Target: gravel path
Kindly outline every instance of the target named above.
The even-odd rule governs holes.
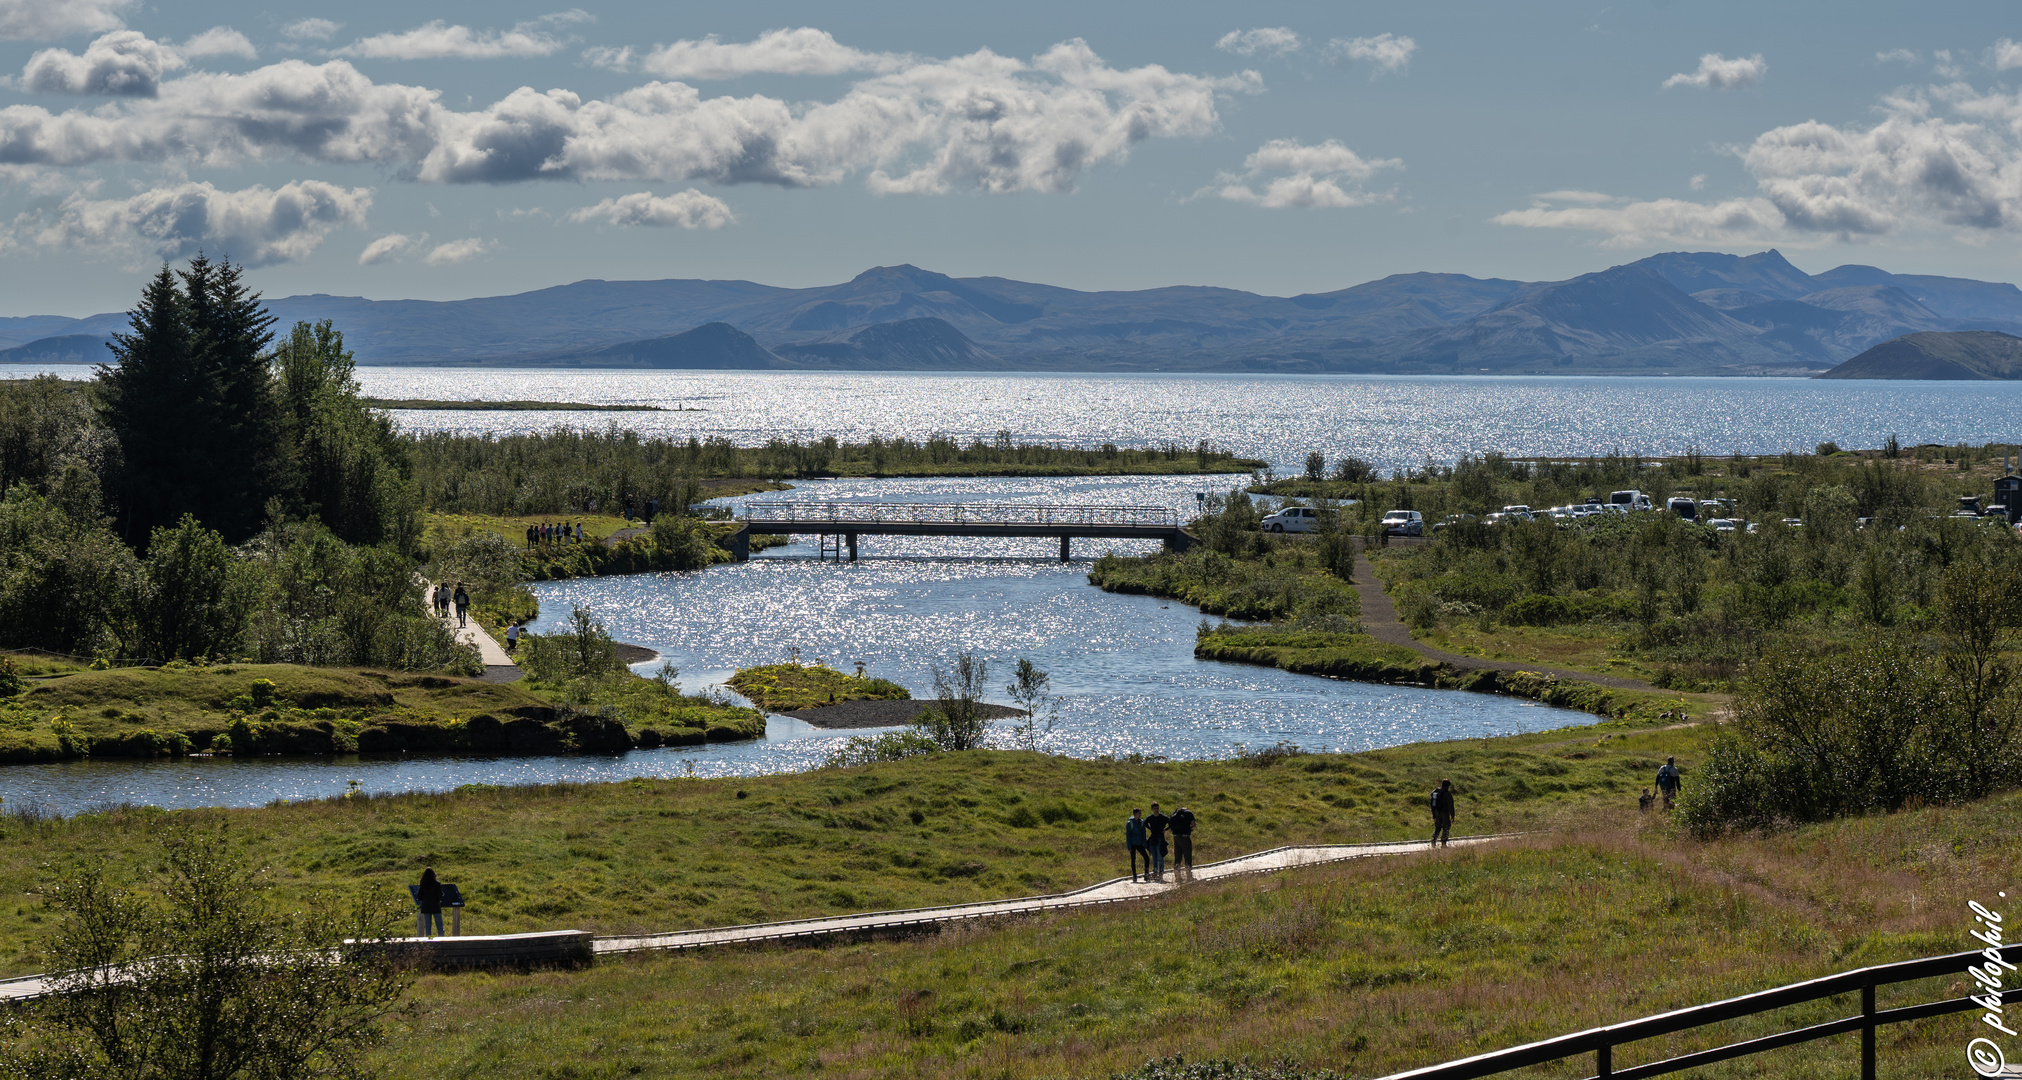
[[[1446,663],[1463,670],[1528,671],[1570,680],[1584,681],[1609,688],[1648,691],[1656,689],[1649,684],[1638,680],[1580,672],[1528,663],[1489,660],[1452,654],[1418,642],[1398,616],[1392,602],[1364,553],[1362,543],[1358,542],[1353,573],[1357,592],[1361,600],[1362,620],[1368,633],[1380,642],[1407,647],[1433,661]],[[1393,538],[1392,543],[1401,545],[1424,543],[1410,538]]]

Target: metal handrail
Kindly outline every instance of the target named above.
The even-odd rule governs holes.
[[[751,523],[824,525],[873,524],[1085,526],[1132,526],[1152,528],[1178,528],[1179,514],[1171,508],[1138,506],[1079,506],[1008,503],[892,503],[888,502],[828,503],[763,502],[746,504],[744,518]]]
[[[1985,952],[1975,951],[1924,958],[1854,970],[1733,998],[1579,1032],[1387,1076],[1381,1080],[1473,1080],[1586,1053],[1596,1055],[1596,1080],[1639,1080],[1858,1030],[1862,1033],[1862,1080],[1874,1080],[1876,1073],[1875,1028],[1980,1007],[1972,998],[1949,999],[1877,1012],[1874,991],[1880,986],[1966,972],[1970,964],[1987,961]],[[1612,1067],[1613,1049],[1619,1045],[1859,991],[1862,1007],[1860,1014],[1799,1029],[1621,1069]],[[2022,961],[2022,943],[2001,948],[2004,961]],[[2022,1002],[2022,986],[2002,992],[2002,1003]]]

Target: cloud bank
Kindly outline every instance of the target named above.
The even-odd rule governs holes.
[[[1230,31],[1216,42],[1215,48],[1242,56],[1262,55],[1266,57],[1279,57],[1298,51],[1304,46],[1300,35],[1287,27],[1266,27],[1240,31]]]
[[[652,82],[598,101],[564,90],[519,89],[486,107],[462,112],[442,104],[438,90],[373,80],[345,61],[284,60],[241,74],[198,72],[149,84],[153,96],[130,94],[100,108],[53,111],[36,104],[0,107],[0,165],[69,167],[134,162],[216,167],[287,160],[385,165],[410,178],[432,183],[510,183],[534,180],[754,183],[799,187],[833,184],[857,173],[875,193],[1067,191],[1093,166],[1124,161],[1135,144],[1153,138],[1199,138],[1219,128],[1218,100],[1262,88],[1255,73],[1219,78],[1173,72],[1159,65],[1113,68],[1077,38],[1025,61],[983,50],[946,60],[918,61],[856,83],[836,99],[791,105],[763,95],[706,97],[684,82]],[[68,81],[84,57],[56,65]]]
[[[134,30],[119,30],[95,39],[81,56],[56,47],[36,52],[25,66],[21,82],[26,89],[40,93],[151,97],[157,94],[164,74],[184,65],[178,52]]]
[[[591,20],[591,16],[577,8],[517,24],[509,31],[486,30],[478,31],[462,25],[451,25],[438,19],[410,31],[373,35],[334,51],[332,55],[369,59],[414,60],[427,59],[484,59],[545,57],[565,48],[568,41],[552,32],[552,27]]]
[[[653,49],[639,64],[645,71],[671,79],[700,81],[728,79],[750,74],[829,75],[896,70],[906,59],[894,54],[864,52],[838,43],[829,33],[811,27],[769,30],[749,43],[722,43],[714,34],[699,40],[682,40]]]
[[[81,33],[92,33],[121,29],[124,25],[120,13],[136,6],[137,0],[0,0],[0,40],[46,41]]]
[[[1375,66],[1371,74],[1372,80],[1384,74],[1401,74],[1407,70],[1412,56],[1419,47],[1412,37],[1384,33],[1372,37],[1342,38],[1333,39],[1327,46],[1326,55],[1331,58],[1370,62]]]
[[[236,191],[221,190],[206,182],[187,183],[151,190],[123,199],[98,200],[80,194],[65,200],[51,215],[18,219],[14,230],[42,248],[130,253],[144,250],[169,260],[184,259],[203,248],[250,266],[301,260],[313,252],[330,232],[342,226],[362,226],[372,201],[371,188],[347,189],[318,180],[292,182],[277,189],[255,186]]]

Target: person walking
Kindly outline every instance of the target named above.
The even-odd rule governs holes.
[[[1438,788],[1432,792],[1429,801],[1434,824],[1433,842],[1445,847],[1450,841],[1450,831],[1456,810],[1455,796],[1450,779],[1442,779]]]
[[[470,598],[463,584],[458,582],[452,596],[452,601],[460,629],[467,625],[467,613],[470,602]]]
[[[536,546],[538,533],[538,529],[536,525],[530,523],[527,527],[525,532],[526,546],[528,550],[532,550]]]
[[[1151,857],[1147,842],[1146,824],[1142,816],[1142,808],[1133,808],[1131,816],[1125,823],[1125,839],[1130,859],[1132,882],[1138,881],[1138,857],[1143,856],[1145,878],[1149,879],[1151,868]]]
[[[1148,846],[1152,862],[1152,880],[1163,881],[1165,857],[1167,852],[1167,831],[1170,825],[1170,819],[1162,813],[1159,803],[1153,802],[1151,806],[1151,815],[1145,819]]]
[[[450,600],[450,587],[445,583],[440,583],[434,591],[434,600],[437,616],[442,619],[447,617]]]
[[[1667,757],[1666,762],[1657,772],[1655,781],[1662,798],[1663,809],[1667,811],[1672,809],[1676,797],[1682,786],[1682,776],[1680,771],[1675,765],[1675,757]]]
[[[519,623],[511,624],[506,633],[505,650],[509,657],[514,653],[522,631]]]
[[[441,888],[433,867],[424,869],[416,894],[416,899],[419,909],[418,936],[430,937],[443,935]]]
[[[1192,835],[1196,822],[1196,816],[1186,806],[1181,806],[1169,817],[1173,838],[1172,862],[1176,880],[1180,879],[1181,867],[1185,869],[1184,880],[1191,880],[1193,875],[1193,856]]]

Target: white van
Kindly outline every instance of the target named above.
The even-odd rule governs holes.
[[[1263,531],[1280,533],[1289,532],[1313,532],[1319,528],[1319,513],[1311,507],[1286,507],[1263,518],[1259,525]]]
[[[1651,510],[1653,506],[1651,498],[1639,490],[1612,491],[1609,498],[1609,504],[1623,506],[1632,511],[1646,511]]]

